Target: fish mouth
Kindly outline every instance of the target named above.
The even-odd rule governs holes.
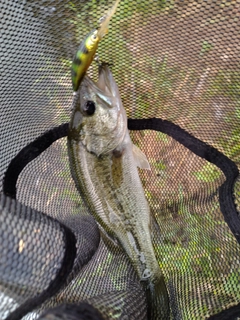
[[[113,99],[115,96],[115,87],[114,85],[115,83],[112,76],[111,72],[107,63],[104,62],[100,64],[99,68],[98,81],[95,83],[91,78],[86,75],[85,76],[82,82],[81,87],[82,95],[86,97],[86,93],[90,100],[91,94],[92,93],[93,93],[101,100],[99,101],[104,101],[109,107],[113,107]]]
[[[98,72],[98,80],[97,84],[99,88],[100,88],[108,94],[111,95],[112,93],[112,87],[111,85],[113,82],[111,78],[111,72],[109,66],[109,64],[105,62],[103,62],[99,65]]]

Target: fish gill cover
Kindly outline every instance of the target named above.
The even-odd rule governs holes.
[[[172,319],[234,319],[240,316],[240,265],[239,256],[240,224],[239,219],[240,189],[238,168],[240,160],[240,74],[239,39],[240,2],[235,0],[208,1],[180,0],[137,1],[121,0],[116,13],[111,19],[108,35],[102,39],[97,51],[100,60],[110,63],[128,119],[128,125],[133,143],[147,156],[151,170],[138,170],[152,215],[151,224],[152,245],[168,291]],[[112,1],[1,0],[0,5],[1,55],[1,136],[1,151],[0,172],[1,178],[0,231],[0,319],[33,319],[50,317],[72,319],[88,317],[95,319],[147,319],[149,304],[143,286],[128,257],[115,240],[114,244],[95,221],[78,192],[71,176],[67,148],[67,136],[72,104],[71,63],[80,43],[112,5]],[[95,81],[97,77],[97,64],[93,61],[87,73]]]

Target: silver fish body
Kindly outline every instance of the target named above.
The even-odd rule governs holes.
[[[74,99],[73,109],[68,138],[68,146],[71,172],[80,193],[97,221],[112,239],[117,239],[129,257],[147,292],[150,303],[149,311],[151,319],[169,319],[170,315],[167,289],[162,274],[155,256],[150,234],[150,211],[138,173],[134,151],[134,147],[127,128],[127,117],[121,101],[118,89],[108,65],[104,64],[100,67],[98,83],[94,83],[89,77],[85,77]]]

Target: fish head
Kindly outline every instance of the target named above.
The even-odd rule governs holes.
[[[92,30],[87,37],[85,43],[86,48],[88,52],[95,52],[97,48],[99,41],[100,43],[101,38],[98,34],[98,30],[94,29],[96,30]]]
[[[73,112],[70,124],[70,137],[81,142],[89,152],[96,154],[98,156],[110,153],[120,145],[124,138],[127,130],[127,118],[122,103],[117,85],[107,64],[102,64],[99,68],[99,78],[96,83],[87,76],[85,76],[77,93],[73,105]]]

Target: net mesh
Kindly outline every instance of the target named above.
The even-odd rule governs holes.
[[[162,270],[169,295],[172,319],[232,319],[240,317],[240,263],[239,258],[240,224],[239,220],[240,202],[240,187],[237,170],[240,160],[240,72],[239,39],[240,0],[205,1],[195,0],[185,1],[179,0],[137,1],[121,0],[116,13],[110,22],[109,32],[99,44],[98,55],[100,60],[110,63],[128,118],[132,141],[147,155],[152,171],[140,170],[139,172],[152,215],[152,241],[158,262]],[[42,313],[42,319],[52,312],[57,320],[64,316],[68,319],[133,319],[146,319],[148,307],[144,290],[128,258],[120,246],[109,239],[103,229],[99,228],[80,196],[71,177],[66,138],[73,96],[70,70],[72,59],[80,42],[112,5],[112,1],[24,0],[0,0],[1,111],[0,186],[2,194],[0,208],[0,245],[1,249],[0,268],[0,319],[37,319]],[[94,61],[87,73],[96,80],[97,65]],[[146,118],[159,118],[151,121]]]

